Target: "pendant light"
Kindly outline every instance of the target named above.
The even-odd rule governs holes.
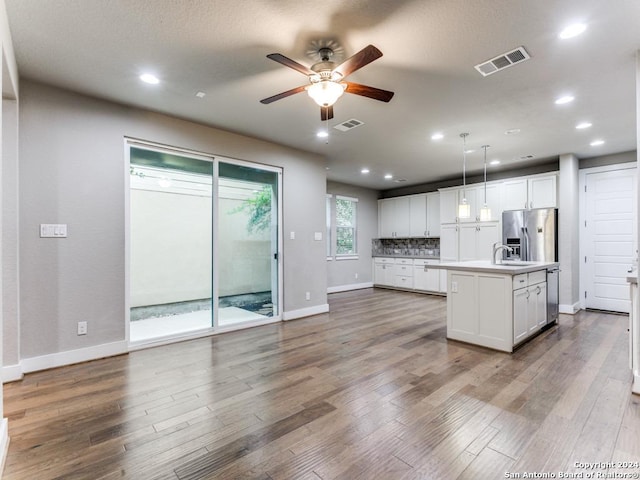
[[[491,147],[487,145],[483,145],[482,147],[484,150],[484,202],[482,207],[480,211],[480,221],[491,221],[491,210],[487,203],[487,177],[486,179],[487,171],[487,148]]]
[[[470,218],[470,206],[466,198],[466,137],[470,134],[466,133],[461,133],[460,136],[463,140],[463,197],[461,201],[458,206],[458,217],[462,219]]]

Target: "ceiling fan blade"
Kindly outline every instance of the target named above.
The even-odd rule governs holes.
[[[351,82],[343,82],[347,84],[347,86],[345,90],[346,92],[366,97],[385,102],[389,102],[394,96],[394,92],[384,90],[364,85]]]
[[[305,75],[314,75],[315,73],[309,68],[281,54],[277,53],[273,53],[266,56],[268,58],[277,62],[283,65],[293,69]]]
[[[355,71],[379,58],[383,55],[381,51],[372,45],[369,45],[346,60],[333,70],[341,74],[343,78],[346,77]]]
[[[275,95],[261,100],[259,101],[264,104],[269,104],[275,101],[282,99],[300,92],[305,91],[307,86],[300,86],[295,88]]]
[[[329,120],[334,118],[333,110],[333,106],[328,106],[330,107],[321,107],[321,121],[324,121]]]

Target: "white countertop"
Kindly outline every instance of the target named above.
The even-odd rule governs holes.
[[[556,267],[560,264],[557,262],[521,262],[524,264],[518,265],[493,264],[488,260],[474,260],[476,261],[454,262],[442,262],[437,266],[433,267],[449,270],[482,272],[515,275],[525,273]]]

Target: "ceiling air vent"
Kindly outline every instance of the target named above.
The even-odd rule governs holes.
[[[480,72],[483,76],[487,76],[514,65],[522,62],[531,58],[527,51],[522,46],[513,50],[495,57],[492,59],[475,66],[475,69]]]
[[[365,124],[363,122],[356,119],[351,119],[335,126],[333,127],[336,129],[344,132],[360,126]]]
[[[529,160],[534,158],[534,155],[530,155],[530,154],[528,155],[524,155],[520,156],[520,160]]]

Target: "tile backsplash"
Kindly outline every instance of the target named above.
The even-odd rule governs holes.
[[[440,238],[398,238],[396,239],[372,239],[372,256],[393,255],[431,257],[440,257]]]

